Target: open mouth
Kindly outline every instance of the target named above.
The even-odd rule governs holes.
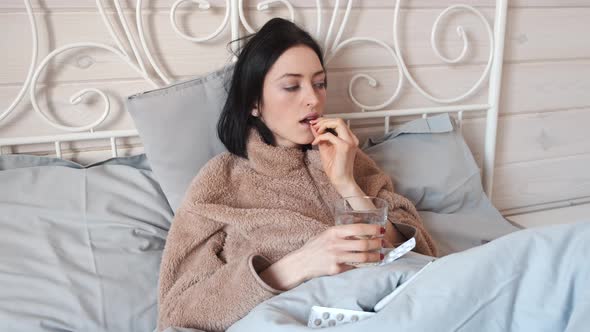
[[[319,118],[319,114],[315,113],[310,113],[312,114],[309,114],[304,118],[301,120],[300,119],[300,123],[305,124],[310,124],[310,121],[314,120],[318,118]]]

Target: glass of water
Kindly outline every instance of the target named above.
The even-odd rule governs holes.
[[[369,224],[376,224],[382,227],[385,227],[387,219],[387,214],[389,207],[388,202],[385,200],[380,198],[367,196],[356,196],[352,197],[347,197],[337,200],[335,204],[335,225],[343,225],[360,223]],[[379,262],[373,262],[371,263],[347,263],[351,265],[359,267],[379,265]],[[364,239],[383,238],[382,234],[375,236],[368,235],[364,236],[354,236],[353,239]],[[375,251],[381,253],[381,248]]]

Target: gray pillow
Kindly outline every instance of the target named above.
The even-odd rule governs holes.
[[[224,81],[232,76],[233,64],[203,76],[155,90],[145,92],[128,97],[126,105],[142,140],[144,149],[156,177],[160,183],[169,203],[174,211],[178,208],[192,179],[203,165],[216,155],[226,150],[217,135],[216,125],[227,96]]]
[[[85,167],[59,159],[25,155],[8,155],[0,157],[0,247],[0,324],[5,331],[151,331],[156,327],[157,313],[157,286],[161,256],[169,226],[173,216],[159,185],[154,178],[144,155],[113,159]]]
[[[440,213],[429,211],[418,211],[426,228],[436,243],[439,256],[443,256],[475,247],[484,244],[502,236],[520,230],[506,220],[483,194],[482,198],[476,206],[463,207],[459,210],[452,213]]]
[[[453,124],[448,114],[442,114],[436,116],[414,120],[407,123],[383,137],[368,140],[363,149],[393,180],[397,192],[411,200],[416,206],[418,210],[423,210],[444,213],[451,213],[465,206],[472,206],[477,204],[483,195],[480,172],[467,145],[459,132],[454,130]]]
[[[436,243],[441,256],[475,247],[519,229],[507,221],[491,203],[483,191],[479,169],[467,145],[447,113],[423,119],[415,120],[407,123],[383,137],[368,140],[363,149],[393,180],[396,192],[410,199],[416,206],[426,227]]]

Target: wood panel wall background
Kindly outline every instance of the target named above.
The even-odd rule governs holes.
[[[590,197],[590,40],[586,34],[590,29],[590,3],[586,0],[510,0],[509,7],[493,203],[501,210]],[[438,42],[447,56],[457,56],[463,46],[453,28],[458,24],[465,25],[473,46],[466,63],[449,68],[436,58],[430,46],[430,29],[438,13],[450,4],[465,3],[478,7],[491,22],[494,14],[494,0],[409,0],[402,3],[400,41],[405,59],[418,82],[434,95],[446,97],[455,96],[470,88],[483,71],[489,46],[484,28],[471,14],[456,14],[447,20]],[[79,49],[56,56],[42,76],[36,89],[40,106],[58,122],[73,125],[88,124],[101,115],[103,104],[99,99],[91,99],[75,107],[68,103],[69,95],[83,88],[94,87],[104,90],[111,98],[111,114],[99,129],[128,129],[134,126],[124,107],[124,97],[152,87],[115,55],[93,49]],[[146,34],[152,53],[166,73],[175,81],[184,80],[219,67],[231,61],[225,45],[230,39],[229,27],[211,42],[195,45],[176,36],[167,19],[173,0],[145,1],[143,14]],[[358,44],[341,52],[328,66],[330,78],[328,113],[358,111],[346,93],[349,79],[358,72],[368,73],[380,80],[377,90],[359,83],[355,95],[364,103],[379,104],[389,97],[397,85],[397,69],[385,50],[370,44]],[[32,0],[39,33],[39,60],[56,48],[74,42],[98,42],[114,45],[93,0]],[[29,24],[22,0],[2,0],[0,4],[0,40],[1,46],[0,99],[3,110],[10,104],[22,86],[30,63],[31,41]],[[368,36],[393,44],[393,0],[356,1],[343,37]],[[9,117],[0,123],[0,137],[50,135],[60,133],[42,121],[26,96]],[[212,1],[214,12],[203,12],[188,4],[178,9],[177,18],[187,34],[203,36],[215,30],[223,18],[224,8],[215,7],[224,1]],[[64,144],[64,157],[84,164],[110,157],[109,141]],[[482,160],[485,119],[482,113],[465,119],[464,134],[478,162]],[[297,8],[296,22],[315,32],[315,1],[297,0],[292,2]],[[401,96],[390,108],[414,107],[434,105],[405,83]],[[254,27],[259,27],[272,15],[286,16],[286,10],[278,7],[269,14],[256,11],[254,1],[246,1],[246,15]],[[54,152],[51,146],[4,147],[3,153],[31,153],[51,156]],[[120,156],[143,152],[139,139],[121,141]],[[369,123],[352,123],[361,137],[381,131]],[[324,2],[322,37],[325,35],[334,0]],[[134,1],[121,0],[129,22],[134,22]],[[486,88],[466,102],[486,102]],[[111,18],[116,16],[113,5],[103,1]]]

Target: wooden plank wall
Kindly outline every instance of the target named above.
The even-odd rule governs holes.
[[[590,103],[590,41],[585,34],[590,28],[590,3],[586,0],[510,0],[509,10],[495,180],[494,203],[501,210],[590,196]],[[430,45],[430,29],[437,15],[450,4],[464,3],[476,6],[491,22],[494,14],[494,0],[409,0],[403,2],[400,36],[404,57],[416,79],[424,88],[438,96],[455,96],[470,88],[484,69],[489,45],[484,28],[474,16],[464,13],[453,15],[447,20],[439,38],[440,48],[450,57],[458,54],[463,47],[454,30],[457,24],[465,25],[473,46],[466,63],[449,68],[436,59]],[[89,123],[101,115],[103,104],[97,97],[75,107],[68,103],[69,95],[82,88],[95,87],[105,90],[111,100],[111,115],[100,129],[133,129],[133,124],[123,107],[124,96],[152,88],[115,55],[94,49],[79,49],[56,57],[43,75],[37,87],[41,107],[56,120],[72,125]],[[196,44],[184,41],[175,35],[167,19],[173,0],[154,0],[144,3],[144,19],[148,41],[155,58],[173,80],[183,80],[211,70],[230,62],[225,45],[230,39],[229,27],[210,43]],[[385,50],[370,44],[360,45],[342,51],[329,65],[330,77],[328,112],[357,112],[346,91],[349,79],[358,72],[369,73],[379,80],[379,87],[374,89],[360,83],[355,88],[357,98],[368,104],[377,104],[387,99],[397,85],[397,69]],[[92,0],[32,0],[39,33],[39,60],[54,49],[69,43],[91,41],[114,45]],[[0,3],[0,35],[2,67],[0,74],[0,99],[4,108],[10,104],[21,87],[30,63],[31,44],[29,24],[22,0],[5,0]],[[393,44],[392,20],[394,0],[376,0],[372,1],[356,1],[344,37],[371,36]],[[59,133],[35,115],[27,96],[8,118],[0,123],[0,137],[47,135]],[[214,31],[223,18],[224,9],[218,7],[223,1],[213,1],[214,13],[198,11],[193,5],[183,5],[178,12],[178,20],[186,33],[201,36]],[[64,157],[86,163],[107,158],[110,153],[107,142],[64,144]],[[464,134],[478,162],[482,159],[484,121],[483,114],[465,119]],[[293,0],[293,4],[298,7],[296,21],[315,32],[315,1]],[[434,105],[405,83],[401,96],[391,107],[401,108]],[[246,15],[257,28],[272,15],[286,16],[286,10],[279,7],[269,14],[256,12],[253,1],[246,1]],[[52,154],[51,146],[23,146],[2,152]],[[123,142],[122,155],[142,152],[140,140],[130,139]],[[324,2],[323,37],[334,5],[332,0]],[[361,136],[379,132],[380,128],[368,127],[367,123],[353,124]],[[121,0],[129,22],[134,22],[134,1]],[[486,89],[466,102],[486,102]],[[111,2],[103,1],[110,16],[116,16]]]

